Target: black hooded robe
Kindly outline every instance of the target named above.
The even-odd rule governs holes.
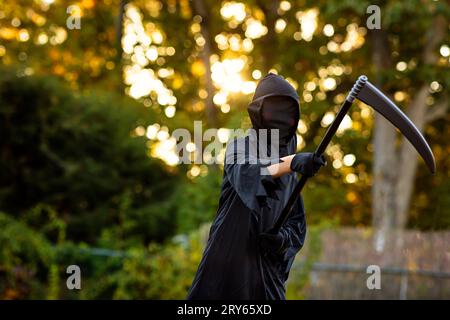
[[[255,136],[250,134],[245,137],[236,139],[230,142],[227,147],[219,208],[211,227],[208,240],[198,270],[188,294],[188,299],[215,299],[285,299],[285,283],[296,254],[303,245],[306,233],[306,223],[303,202],[301,198],[295,203],[296,208],[282,229],[289,247],[284,254],[264,254],[258,243],[258,235],[272,228],[294,189],[297,182],[296,172],[275,178],[270,175],[261,175],[261,171],[268,164],[262,164],[258,161],[249,161],[254,155],[250,151],[253,146],[257,145]],[[263,127],[261,120],[261,112],[264,107],[264,99],[271,96],[283,96],[296,101],[295,106],[299,110],[298,97],[294,89],[281,77],[269,73],[258,85],[249,112],[254,128],[258,129]],[[285,155],[296,153],[295,129],[293,135],[289,138]],[[294,122],[296,128],[298,119]]]

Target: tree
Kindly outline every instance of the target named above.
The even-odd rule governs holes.
[[[405,4],[389,1],[381,3],[382,31],[373,31],[365,29],[366,12],[369,2],[309,1],[303,3],[274,1],[226,2],[220,4],[214,1],[198,0],[189,5],[185,2],[148,5],[138,1],[132,3],[141,11],[142,24],[154,23],[163,36],[160,47],[173,46],[177,55],[164,57],[164,64],[173,67],[173,75],[161,80],[178,100],[175,117],[161,120],[171,129],[206,114],[209,126],[228,126],[236,118],[241,120],[239,126],[247,120],[241,114],[249,97],[232,86],[235,81],[243,88],[249,82],[255,83],[259,76],[270,70],[281,73],[297,86],[302,95],[302,116],[308,132],[301,132],[307,149],[312,149],[322,132],[320,120],[325,115],[336,108],[359,74],[365,73],[401,105],[405,103],[422,107],[428,98],[425,93],[433,81],[442,87],[449,81],[440,70],[449,65],[445,57],[437,58],[439,48],[449,33],[442,26],[449,11],[448,6],[440,3],[413,1]],[[356,216],[368,217],[364,212],[372,204],[374,226],[382,231],[389,223],[393,227],[405,227],[407,219],[417,159],[405,143],[402,151],[396,151],[394,130],[376,115],[373,140],[374,170],[373,181],[368,168],[372,165],[371,158],[364,155],[364,143],[360,143],[354,153],[358,155],[359,164],[349,168],[341,165],[344,155],[352,150],[350,140],[357,138],[371,146],[370,134],[356,127],[373,126],[372,122],[361,118],[361,112],[353,112],[353,123],[336,140],[334,151],[328,152],[340,173],[335,174],[348,183],[346,197],[355,203],[343,205],[341,212],[353,211]],[[425,128],[419,111],[410,111],[411,116],[418,126]],[[150,61],[145,67],[156,71],[167,66],[157,64],[159,57],[154,62]],[[401,163],[402,179],[393,178],[392,172],[399,172],[392,163]],[[441,101],[438,105],[445,105],[445,93],[441,91],[431,94]],[[396,65],[403,62],[413,66],[405,71],[395,70]],[[373,183],[372,200],[362,185]],[[403,22],[405,16],[420,11],[408,24]],[[445,107],[437,107],[431,114],[443,115]],[[178,90],[175,85],[179,74],[184,83]],[[151,93],[153,107],[166,108],[158,103]],[[243,67],[233,74],[233,64],[239,65],[242,60]],[[426,54],[420,47],[423,41],[428,41]],[[413,104],[411,96],[413,92],[421,93]],[[333,189],[334,182],[318,181]],[[379,156],[387,159],[380,165]],[[179,30],[190,30],[181,36]],[[193,110],[192,106],[200,106],[198,110]],[[436,16],[441,21],[437,27]],[[359,181],[353,182],[355,174]],[[189,81],[185,80],[189,76],[194,77]],[[331,205],[325,210],[333,210]],[[415,160],[404,161],[410,157]],[[423,33],[428,28],[431,32]]]
[[[436,152],[440,138],[433,126],[445,131],[448,127],[448,114],[444,112],[449,78],[444,70],[448,67],[448,30],[442,27],[449,18],[448,3],[436,1],[379,1],[383,29],[371,31],[366,26],[369,1],[284,1],[254,0],[245,2],[201,0],[157,1],[113,1],[112,8],[100,2],[83,1],[82,30],[67,33],[66,40],[57,44],[40,44],[20,36],[26,28],[31,40],[43,32],[50,35],[56,27],[64,28],[66,13],[63,3],[55,2],[45,9],[35,2],[27,2],[34,12],[46,19],[42,25],[18,10],[20,6],[8,1],[0,7],[9,22],[17,16],[22,24],[16,27],[5,26],[0,36],[5,42],[5,54],[0,58],[4,64],[18,63],[24,72],[55,73],[70,83],[73,88],[118,88],[118,73],[123,74],[124,92],[155,113],[154,123],[146,130],[151,157],[161,158],[173,172],[176,159],[170,134],[174,129],[182,127],[193,130],[193,120],[205,120],[202,127],[233,128],[250,126],[245,109],[258,80],[269,70],[283,74],[297,89],[301,98],[302,120],[299,125],[300,150],[312,151],[357,77],[364,73],[410,114],[413,119],[422,129]],[[305,189],[305,201],[315,214],[312,219],[339,218],[342,224],[374,224],[378,229],[404,227],[408,220],[408,213],[415,216],[414,223],[447,227],[446,222],[433,221],[426,214],[426,207],[445,202],[445,195],[434,194],[445,189],[445,179],[435,178],[432,182],[420,171],[416,175],[417,158],[404,142],[398,151],[396,132],[375,114],[375,126],[370,109],[357,103],[327,152],[331,165]],[[115,20],[123,16],[122,55],[117,53]],[[194,180],[199,174],[199,166],[178,167]],[[445,178],[446,158],[437,151],[438,169]],[[441,106],[427,112],[426,121],[422,116],[426,103]],[[429,206],[409,200],[419,194]],[[45,56],[51,57],[49,63],[41,63]],[[122,64],[111,63],[119,57]],[[28,58],[20,60],[24,52]],[[398,171],[394,163],[401,163]]]
[[[403,89],[408,94],[406,113],[419,129],[425,133],[426,127],[439,118],[447,116],[448,102],[448,94],[432,94],[436,91],[430,84],[433,80],[445,85],[449,81],[442,69],[447,64],[438,57],[439,48],[443,40],[448,37],[447,26],[448,8],[430,5],[418,11],[419,2],[403,7],[393,5],[388,5],[383,8],[387,19],[381,30],[375,30],[371,32],[371,43],[374,67],[379,71],[376,81],[379,87],[387,86],[398,90]],[[373,197],[372,207],[374,226],[379,231],[377,240],[379,249],[383,248],[388,233],[393,230],[406,228],[410,206],[414,189],[416,173],[418,166],[418,157],[415,150],[403,136],[398,144],[398,134],[390,124],[381,116],[376,114],[374,140]],[[397,64],[397,69],[406,69],[405,64],[417,70],[408,71],[409,81],[403,80],[401,86],[395,86],[392,81],[399,76],[392,76],[393,71]],[[416,19],[410,23],[405,23],[406,16],[410,15],[414,11]],[[415,31],[422,33],[416,35],[414,40],[405,34]],[[397,52],[397,59],[391,52]],[[437,102],[429,103],[430,99]],[[414,27],[412,23],[419,26]]]
[[[18,218],[23,217],[35,207],[48,206],[57,213],[57,217],[46,217],[47,209],[40,210],[40,217],[33,218],[33,224],[37,226],[57,218],[62,219],[67,225],[67,236],[70,240],[96,243],[108,235],[114,238],[114,246],[122,247],[126,243],[138,242],[161,241],[172,235],[175,229],[174,213],[170,209],[170,199],[173,180],[160,161],[148,157],[144,126],[152,117],[150,112],[128,98],[121,101],[117,97],[101,93],[77,96],[53,77],[17,76],[15,70],[2,69],[0,81],[0,162],[3,169],[0,174],[0,209]]]

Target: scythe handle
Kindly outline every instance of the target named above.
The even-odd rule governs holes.
[[[361,89],[367,81],[367,77],[361,76],[357,81],[350,92],[331,125],[328,128],[325,134],[317,148],[316,147],[315,154],[318,156],[322,155],[325,151],[332,138],[335,134],[340,124],[350,108],[354,100]],[[308,179],[306,176],[302,176],[295,187],[286,205],[281,213],[272,230],[273,233],[278,233],[281,228],[285,223],[292,211],[294,207],[295,203]]]

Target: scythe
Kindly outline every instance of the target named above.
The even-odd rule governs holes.
[[[385,95],[373,85],[368,80],[366,76],[362,75],[357,80],[340,109],[333,122],[329,127],[314,153],[319,156],[322,155],[336,132],[342,120],[347,113],[355,99],[359,100],[370,106],[376,111],[382,115],[396,127],[409,141],[415,148],[424,160],[430,171],[434,174],[436,168],[434,156],[428,144],[421,133],[407,116]],[[309,178],[303,175],[298,182],[285,207],[276,222],[274,228],[270,231],[277,233],[284,224],[289,216],[300,193]]]

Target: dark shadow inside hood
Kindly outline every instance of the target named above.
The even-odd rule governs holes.
[[[276,112],[276,108],[274,108],[274,99],[269,99],[272,97],[276,97],[276,104],[280,106],[280,113],[276,115],[277,120],[281,120],[289,128],[279,128],[281,129],[288,130],[288,139],[281,144],[287,144],[295,135],[300,117],[300,110],[299,97],[293,86],[286,81],[283,77],[272,73],[269,73],[258,83],[252,101],[248,107],[248,111],[254,130],[264,129],[277,128],[279,121],[270,124],[271,120],[264,117],[263,112],[265,105],[271,104],[270,108]],[[283,119],[283,117],[287,118],[289,119]]]

